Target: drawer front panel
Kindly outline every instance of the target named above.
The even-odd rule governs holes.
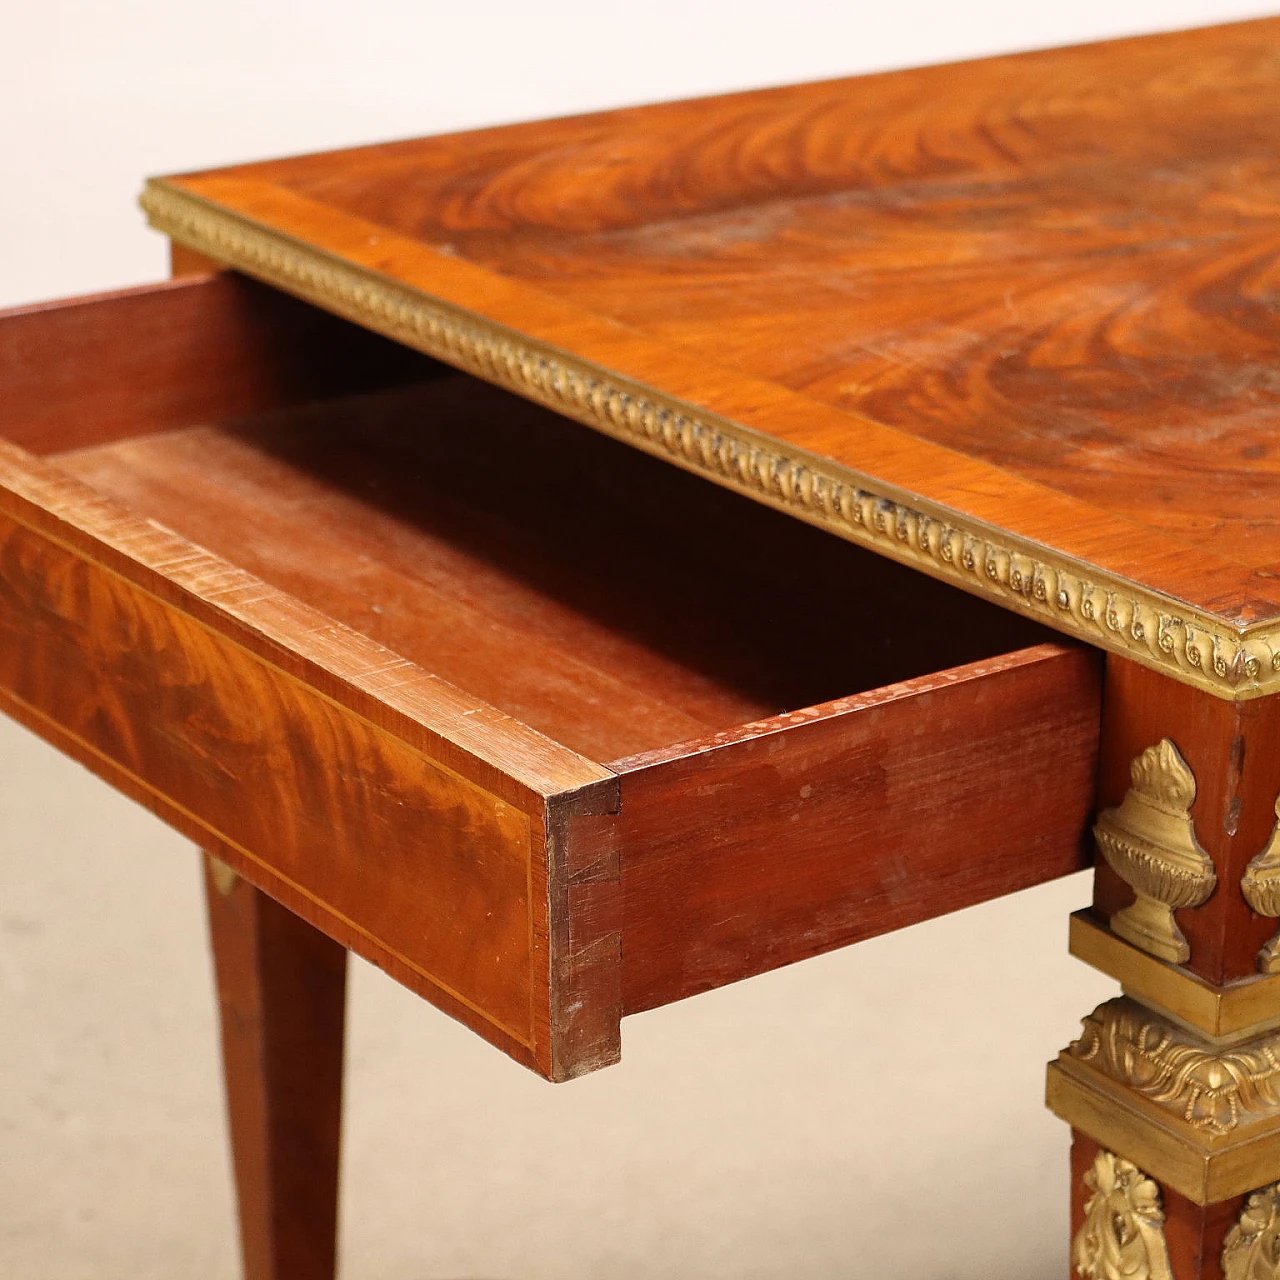
[[[291,906],[520,1057],[528,1060],[531,1041],[530,819],[528,815],[101,565],[15,521],[0,515],[0,689],[6,708]]]
[[[618,840],[623,850],[623,1010],[636,1012],[1069,873],[1087,864],[1082,840],[1093,801],[1100,700],[1100,665],[1094,652],[1045,645],[826,705],[692,745],[664,760],[623,762]]]

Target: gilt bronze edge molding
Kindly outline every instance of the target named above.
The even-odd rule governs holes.
[[[1161,961],[1110,930],[1086,908],[1071,914],[1069,926],[1069,953],[1120,983],[1125,993],[1219,1043],[1234,1043],[1280,1026],[1280,974],[1259,975],[1227,986],[1216,987],[1188,970]]]
[[[1161,1107],[1065,1052],[1047,1065],[1046,1107],[1072,1128],[1145,1169],[1155,1179],[1202,1206],[1241,1195],[1280,1178],[1280,1124],[1265,1123],[1222,1137],[1200,1132],[1172,1116]]]
[[[162,179],[151,179],[139,199],[153,228],[200,253],[711,480],[1032,618],[1226,700],[1243,700],[1280,691],[1280,621],[1244,630],[1145,587],[802,450],[786,450],[767,436],[588,362],[216,205]]]

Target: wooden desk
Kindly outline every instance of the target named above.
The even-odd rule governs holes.
[[[0,455],[0,693],[8,710],[206,845],[247,1271],[251,1277],[320,1277],[332,1272],[344,947],[358,951],[529,1067],[560,1081],[617,1060],[623,1016],[1060,874],[1081,864],[1092,810],[1103,852],[1094,906],[1073,922],[1073,949],[1124,984],[1050,1072],[1050,1104],[1074,1126],[1075,1267],[1081,1277],[1264,1276],[1280,1225],[1280,993],[1274,960],[1280,627],[1271,425],[1277,412],[1280,22],[1267,22],[466,134],[157,180],[142,197],[150,219],[176,243],[174,283],[0,317],[7,441]]]

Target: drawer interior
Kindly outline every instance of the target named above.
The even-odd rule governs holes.
[[[1032,624],[674,468],[465,375],[449,373],[421,384],[342,397],[221,422],[200,422],[58,452],[57,463],[91,485],[572,748],[605,762],[1035,643],[1046,634]]]
[[[1079,865],[1095,770],[1100,677],[1091,653],[1053,643],[1043,628],[270,290],[226,273],[0,315],[0,709],[23,720],[304,917],[548,1077],[562,1080],[617,1059],[620,1017],[1071,871]]]

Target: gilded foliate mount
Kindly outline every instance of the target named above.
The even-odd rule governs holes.
[[[1217,883],[1212,860],[1198,843],[1189,810],[1197,792],[1193,774],[1173,743],[1167,738],[1139,754],[1130,765],[1131,785],[1119,807],[1101,812],[1094,830],[1100,850],[1113,869],[1136,891],[1136,902],[1111,916],[1111,930],[1138,947],[1170,963],[1183,964],[1190,958],[1190,947],[1172,915],[1175,909],[1199,906],[1210,897]]]
[[[1101,1149],[1083,1179],[1089,1194],[1082,1224],[1072,1242],[1072,1260],[1076,1273],[1085,1280],[1174,1280],[1164,1232],[1164,1218],[1158,1186],[1133,1163]]]
[[[1274,1183],[1251,1194],[1247,1200],[1238,1221],[1226,1234],[1222,1255],[1223,1280],[1280,1280],[1280,1184]]]
[[[1134,1163],[1102,1148],[1082,1179],[1088,1193],[1083,1220],[1072,1241],[1072,1262],[1075,1274],[1083,1280],[1175,1280],[1165,1233],[1165,1218],[1158,1184]],[[1222,1280],[1280,1280],[1280,1184],[1273,1183],[1249,1194],[1236,1223],[1226,1233],[1221,1255]]]
[[[1266,845],[1249,863],[1242,878],[1241,891],[1248,905],[1259,914],[1271,918],[1280,918],[1280,796],[1274,805],[1277,821]],[[1280,973],[1280,933],[1276,933],[1261,949],[1258,956],[1258,968],[1265,973]]]

